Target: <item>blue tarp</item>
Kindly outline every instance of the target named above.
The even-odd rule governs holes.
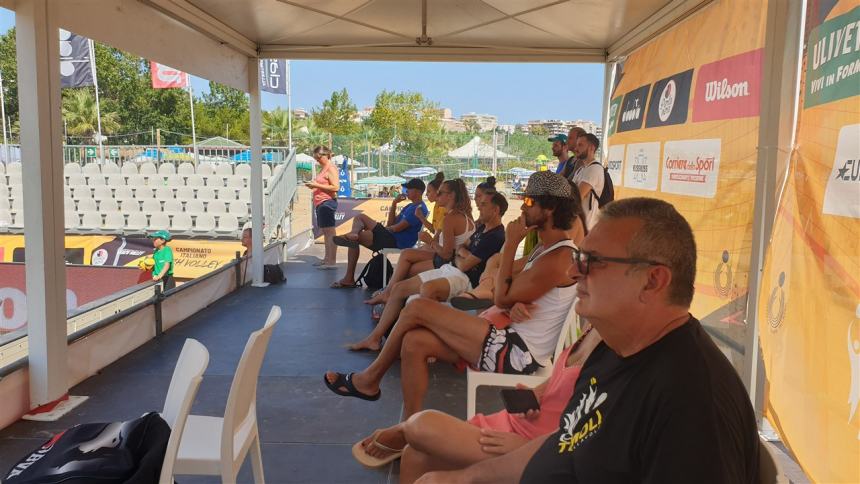
[[[236,161],[251,162],[251,150],[245,150],[231,157],[232,161]],[[263,153],[262,159],[265,161],[274,161],[275,156],[273,152]]]

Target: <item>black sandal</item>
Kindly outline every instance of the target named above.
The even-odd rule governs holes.
[[[478,299],[470,292],[465,292],[462,294],[470,296],[468,297],[460,296],[452,297],[450,301],[452,307],[464,311],[481,310],[489,308],[494,305],[493,301],[489,299]]]
[[[356,389],[351,380],[354,373],[350,373],[346,375],[337,372],[337,379],[331,384],[324,374],[324,382],[329,389],[337,395],[354,397],[369,401],[377,401],[381,396],[381,390],[374,395],[368,395]],[[342,390],[341,387],[345,387],[346,391]]]

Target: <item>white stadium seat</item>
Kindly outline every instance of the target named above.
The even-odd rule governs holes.
[[[97,186],[93,188],[93,198],[98,200],[113,199],[114,197],[111,188],[108,186]]]
[[[205,212],[204,206],[202,200],[192,199],[194,200],[189,200],[185,202],[185,211],[193,215],[197,214],[201,214]]]
[[[21,169],[21,162],[17,161],[13,161],[6,164],[6,172],[7,174],[11,174],[15,173],[20,174],[22,170]]]
[[[205,185],[205,181],[203,176],[201,175],[192,174],[192,175],[187,176],[185,184],[188,186],[201,187]]]
[[[0,200],[4,201],[10,198],[10,194],[9,187],[8,187],[4,185],[0,185]],[[63,188],[67,188],[69,187],[65,187]]]
[[[192,163],[186,162],[182,162],[179,166],[177,170],[178,175],[179,174],[186,175],[194,174],[195,172],[194,166]]]
[[[169,174],[165,176],[166,184],[167,186],[178,187],[185,185],[185,181],[183,175]],[[149,183],[152,184],[152,182]],[[168,165],[171,166],[173,165]]]
[[[237,191],[233,188],[218,188],[216,191],[216,198],[219,200],[229,201],[236,200],[237,195]]]
[[[105,218],[101,228],[112,231],[120,231],[124,228],[125,224],[125,219],[122,213],[118,211],[109,211],[105,213]]]
[[[77,163],[73,162],[64,164],[64,174],[68,176],[72,174],[81,174],[81,166]]]
[[[107,175],[108,174],[118,174],[121,172],[119,166],[113,161],[109,160],[104,163],[101,168],[102,173]]]
[[[72,198],[71,192],[71,188],[68,185],[64,186],[64,197],[67,198]],[[7,189],[7,199],[10,195],[8,193],[8,188],[4,185],[2,185],[2,187]]]
[[[196,216],[195,224],[193,230],[194,233],[203,234],[207,234],[211,233],[215,230],[216,224],[215,217],[211,214],[205,213],[201,213]]]
[[[158,213],[162,211],[161,202],[156,199],[151,198],[149,199],[143,199],[141,206],[141,211],[149,214]]]
[[[12,223],[9,227],[12,229],[24,229],[24,215],[23,211],[20,212],[14,213]]]
[[[214,187],[197,187],[196,199],[206,201],[214,200],[216,197],[216,193]]]
[[[10,185],[21,185],[22,183],[22,174],[19,172],[12,172],[14,173],[7,174],[6,179],[7,177],[7,184]]]
[[[126,177],[119,173],[114,173],[106,176],[106,184],[113,188],[117,188],[126,185]]]
[[[160,186],[155,188],[155,192],[154,197],[157,199],[162,201],[172,199],[174,198],[174,188],[170,187]]]
[[[10,200],[7,198],[0,198],[0,210],[4,210],[5,211],[10,209]]]
[[[133,187],[140,186],[146,186],[146,179],[145,175],[135,174],[130,174],[126,180],[126,184]]]
[[[98,210],[95,199],[90,198],[83,198],[78,200],[77,205],[77,209],[79,212],[83,212],[90,211],[95,212]]]
[[[232,176],[233,172],[232,165],[228,163],[221,163],[215,166],[215,173],[219,175],[226,176]]]
[[[72,199],[69,197],[64,197],[64,201],[63,205],[65,211],[75,211],[76,209],[76,202]]]
[[[143,200],[150,199],[154,198],[153,189],[149,187],[143,186],[135,187],[135,198],[139,200]]]
[[[248,217],[248,203],[237,199],[237,201],[233,201],[229,203],[228,213],[240,218]]]
[[[176,198],[182,200],[190,200],[195,198],[195,191],[193,187],[188,187],[184,186],[182,187],[178,187],[176,191]]]
[[[221,200],[212,200],[207,203],[206,209],[207,213],[218,215],[222,214],[227,213],[227,210],[225,202]]]
[[[23,190],[21,185],[14,185],[7,187],[9,191],[9,198],[14,198],[23,199]]]
[[[148,225],[147,217],[145,213],[141,212],[133,212],[128,215],[125,226],[125,230],[132,233],[142,233],[147,229]]]
[[[240,175],[244,177],[246,177],[250,176],[251,166],[250,168],[250,163],[243,163],[245,164],[240,164],[236,165],[235,170],[235,175]]]
[[[86,175],[93,174],[101,174],[100,164],[94,163],[85,163],[82,167],[82,173]]]
[[[134,175],[138,174],[138,170],[137,165],[132,162],[124,162],[121,168],[121,173],[124,175]]]
[[[135,197],[134,193],[131,187],[123,185],[119,186],[116,186],[114,194],[114,198],[118,200],[123,200],[136,198]]]
[[[67,185],[72,186],[82,186],[87,185],[86,178],[83,174],[69,174]]]
[[[262,164],[262,175],[264,178],[268,178],[272,176],[272,171],[271,167],[267,164],[263,163],[265,164]]]
[[[73,193],[73,198],[78,200],[83,199],[92,199],[92,188],[85,186],[75,186],[71,188]]]
[[[180,200],[174,199],[163,200],[163,205],[162,210],[165,212],[182,212],[184,208]]]
[[[106,185],[104,176],[100,174],[93,174],[88,176],[87,181],[88,186],[102,186]]]
[[[225,186],[224,175],[209,174],[207,175],[203,175],[206,181],[206,186],[213,187],[217,188]]]
[[[201,163],[197,166],[196,173],[202,175],[210,175],[216,173],[213,164],[209,163]]]
[[[80,224],[80,219],[78,213],[74,211],[74,206],[73,209],[64,211],[64,225],[67,230],[73,231],[78,229]]]
[[[181,213],[173,213],[172,215],[170,229],[171,231],[180,232],[190,232],[193,227],[193,222],[191,216],[187,213],[179,212]]]
[[[170,226],[170,219],[168,214],[164,212],[156,212],[150,214],[148,228],[151,228],[151,230],[167,230]]]
[[[170,175],[176,173],[176,167],[170,162],[162,162],[158,167],[158,174],[165,175]]]
[[[232,215],[228,214],[226,215],[221,215],[218,219],[218,225],[216,228],[216,232],[222,234],[230,234],[234,233],[239,230],[238,222],[237,218]]]
[[[245,181],[241,176],[233,175],[225,178],[226,184],[227,187],[240,188],[245,188]]]
[[[0,230],[7,230],[12,223],[13,219],[11,214],[8,210],[4,209],[0,209]]]
[[[80,228],[83,230],[89,230],[87,231],[97,230],[101,229],[102,225],[102,219],[101,214],[95,211],[82,211],[81,214],[82,214]]]
[[[118,211],[119,209],[117,202],[111,198],[109,199],[104,199],[99,202],[99,211],[103,213],[113,211]]]
[[[120,203],[120,211],[127,214],[135,213],[140,211],[140,204],[137,200],[131,199],[123,199]]]
[[[153,175],[157,173],[157,170],[153,162],[142,162],[139,167],[139,173],[143,175]]]
[[[238,195],[238,199],[250,203],[251,199],[251,195],[250,188],[246,188],[239,189]]]
[[[24,211],[23,210],[23,199],[19,197],[20,198],[15,198],[11,199],[10,210],[15,213]]]

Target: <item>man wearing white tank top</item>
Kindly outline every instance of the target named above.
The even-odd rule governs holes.
[[[495,306],[478,318],[428,298],[418,298],[405,307],[376,360],[363,371],[352,373],[327,372],[324,377],[325,385],[336,394],[374,401],[380,398],[380,382],[390,367],[400,358],[404,408],[403,419],[421,410],[429,379],[427,358],[456,364],[461,362],[483,371],[526,374],[534,373],[551,354],[575,294],[574,282],[567,274],[573,246],[564,233],[572,224],[575,207],[570,183],[559,175],[543,170],[530,176],[520,218],[507,225],[496,285]],[[512,265],[518,245],[530,230],[538,231],[542,244],[524,270],[512,277]],[[531,319],[511,324],[507,311],[528,306]]]

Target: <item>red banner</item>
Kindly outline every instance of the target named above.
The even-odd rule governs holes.
[[[763,49],[757,49],[700,66],[694,94],[693,113],[693,121],[697,122],[758,116],[761,87]]]
[[[189,86],[189,77],[187,73],[180,71],[153,61],[151,61],[151,71],[152,87],[157,89],[166,88],[183,88]]]

